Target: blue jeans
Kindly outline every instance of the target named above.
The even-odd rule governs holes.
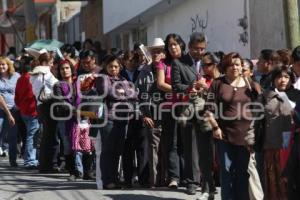
[[[82,152],[75,152],[75,169],[77,174],[78,172],[84,175],[86,175],[91,171],[92,167],[93,157],[92,153]]]
[[[16,162],[17,156],[17,137],[18,131],[16,123],[14,126],[12,126],[10,125],[6,115],[3,110],[0,110],[0,145],[3,146],[4,137],[5,139],[7,136],[9,147],[9,160],[11,164]],[[10,109],[10,111],[15,119],[16,119],[17,115],[17,110],[14,108]]]
[[[228,142],[222,141],[218,141],[218,146],[220,162],[220,168],[221,190],[221,194],[222,200],[249,200],[248,183],[249,176],[247,171],[249,162],[250,154],[245,146],[240,146],[232,144]]]
[[[83,174],[83,165],[82,161],[83,153],[81,152],[75,152],[75,169],[82,174]]]
[[[72,154],[71,145],[71,140],[69,136],[66,134],[70,134],[68,133],[66,133],[66,125],[65,127],[66,121],[58,121],[57,124],[57,131],[58,131],[63,144],[63,151],[65,152],[63,152],[65,156],[68,155]]]
[[[39,123],[37,117],[22,115],[22,118],[26,126],[27,133],[26,138],[25,150],[24,155],[24,165],[27,166],[36,166],[38,165],[38,161],[36,155],[36,149],[33,144],[33,140],[36,133],[38,133],[39,127]]]

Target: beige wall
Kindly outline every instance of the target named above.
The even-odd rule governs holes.
[[[81,23],[82,31],[85,31],[85,38],[90,38],[94,41],[100,40],[102,43],[103,48],[105,46],[105,42],[103,32],[103,16],[102,1],[98,0],[99,1],[90,1],[87,6],[83,7],[82,6],[81,15]]]

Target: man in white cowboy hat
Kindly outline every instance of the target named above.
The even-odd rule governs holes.
[[[147,47],[145,47],[142,43],[139,47],[139,50],[142,52],[145,57],[148,64],[151,64],[153,55],[153,50],[163,50],[165,45],[163,40],[160,38],[154,38],[154,39],[151,45]]]
[[[147,47],[151,54],[152,65],[155,66],[160,62],[160,60],[165,58],[164,48],[165,44],[163,40],[164,39],[158,38],[154,38],[154,39],[151,45]]]
[[[165,45],[165,44],[162,38],[154,38],[154,39],[151,45],[147,47],[149,48],[147,49],[160,48],[158,49],[163,49]]]
[[[148,132],[149,140],[149,177],[149,183],[151,187],[164,184],[163,181],[165,179],[163,171],[161,175],[157,175],[158,173],[157,166],[160,160],[160,155],[158,155],[158,149],[160,141],[161,130],[160,121],[156,119],[154,113],[157,113],[156,109],[158,108],[159,100],[161,98],[157,98],[157,94],[161,94],[157,88],[156,83],[156,67],[162,58],[163,59],[165,57],[164,48],[164,41],[160,38],[155,38],[151,44],[147,49],[151,54],[152,63],[143,67],[138,77],[136,82],[136,86],[139,90],[139,101],[141,106],[139,108],[141,112],[143,123],[145,127],[145,131]],[[165,163],[161,163],[162,165]]]

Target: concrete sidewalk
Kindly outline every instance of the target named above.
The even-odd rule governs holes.
[[[66,181],[68,176],[67,174],[41,174],[36,170],[26,170],[22,167],[14,168],[9,168],[8,161],[6,158],[0,158],[0,200],[184,200],[196,200],[197,195],[193,196],[187,195],[184,192],[184,188],[180,188],[177,190],[171,190],[166,188],[123,190],[97,190],[95,182],[79,180],[75,182],[70,182]],[[215,199],[220,200],[220,195],[218,194]],[[198,192],[199,197],[200,192]]]

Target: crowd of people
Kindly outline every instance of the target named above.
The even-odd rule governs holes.
[[[165,39],[155,38],[150,46],[143,48],[140,43],[135,44],[133,50],[121,50],[117,48],[102,50],[100,43],[87,39],[81,49],[77,44],[66,44],[60,48],[63,58],[58,57],[57,53],[42,49],[37,56],[24,51],[21,56],[0,57],[0,155],[9,157],[10,167],[18,167],[17,158],[22,157],[24,161],[22,170],[37,170],[41,173],[55,173],[66,171],[70,174],[68,181],[85,180],[96,180],[98,188],[111,189],[142,187],[148,188],[168,186],[172,190],[184,185],[187,194],[195,195],[197,188],[201,186],[201,195],[199,199],[213,199],[217,191],[216,187],[220,185],[222,199],[229,200],[265,199],[269,200],[297,199],[300,194],[300,143],[299,139],[300,123],[300,45],[293,50],[285,49],[276,50],[268,49],[262,50],[256,62],[247,58],[242,58],[238,52],[207,52],[206,35],[196,32],[191,34],[187,46],[180,35],[174,33],[168,34]]]

